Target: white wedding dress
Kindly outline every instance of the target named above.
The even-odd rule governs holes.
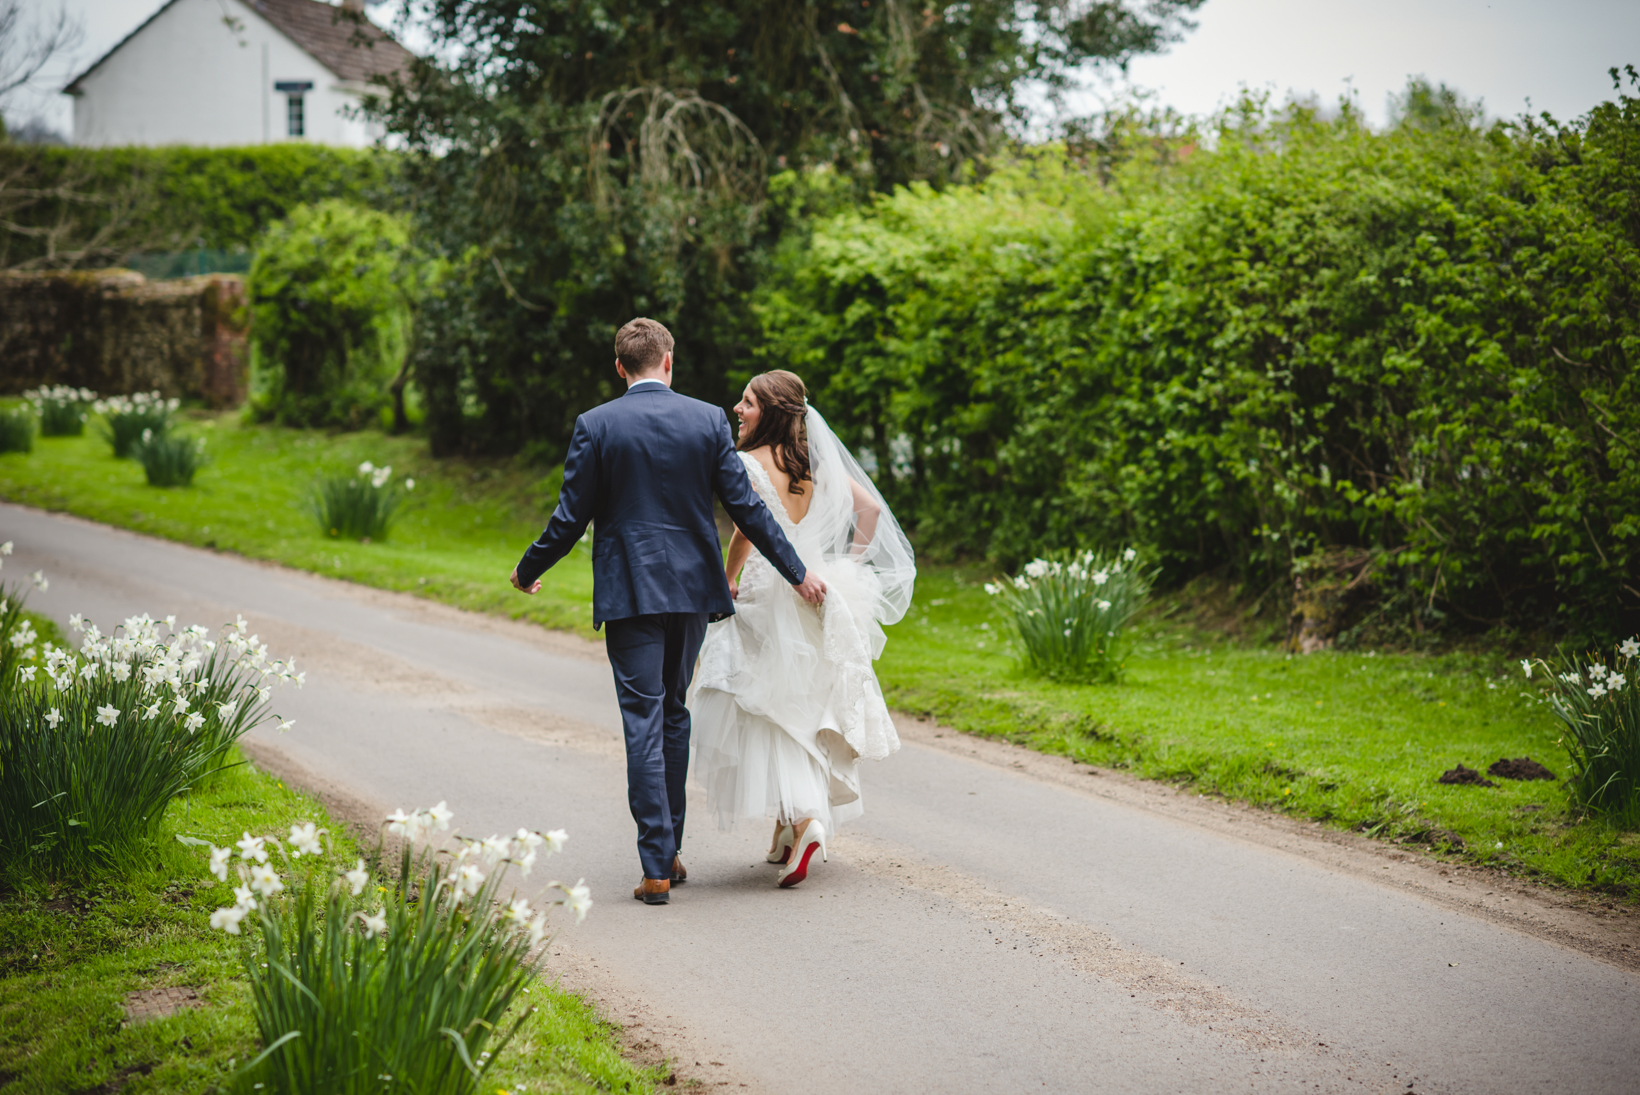
[[[820,819],[827,833],[863,812],[858,761],[888,757],[900,744],[871,664],[887,641],[882,626],[899,621],[909,605],[916,570],[910,545],[874,485],[812,407],[805,420],[811,459],[810,508],[801,521],[792,522],[765,468],[754,456],[740,454],[752,483],[808,569],[824,579],[828,591],[821,607],[809,606],[755,550],[742,571],[735,615],[708,627],[690,695],[696,776],[722,829],[742,818]]]

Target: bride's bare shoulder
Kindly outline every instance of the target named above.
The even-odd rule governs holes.
[[[764,469],[772,474],[777,470],[771,445],[765,445],[749,450],[742,450],[741,454],[743,458],[750,458],[756,460]]]

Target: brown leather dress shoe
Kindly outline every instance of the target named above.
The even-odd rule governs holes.
[[[669,900],[671,884],[669,880],[663,879],[650,879],[646,877],[641,882],[640,886],[634,890],[634,898],[650,905],[668,904]]]
[[[675,856],[670,881],[674,884],[681,884],[686,882],[688,877],[687,872],[681,861],[681,856]]]

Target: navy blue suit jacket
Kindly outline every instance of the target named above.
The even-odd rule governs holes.
[[[623,396],[580,415],[566,456],[559,502],[541,537],[525,553],[517,568],[518,582],[526,587],[569,552],[593,521],[594,627],[608,620],[670,612],[733,613],[712,506],[714,493],[740,530],[790,584],[802,583],[807,570],[752,486],[732,440],[726,415],[720,408],[673,392],[662,384],[636,385]]]

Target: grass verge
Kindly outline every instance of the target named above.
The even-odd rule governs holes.
[[[1482,770],[1498,758],[1528,755],[1565,775],[1557,725],[1545,708],[1528,706],[1510,663],[1482,654],[1325,654],[1297,657],[1154,620],[1139,622],[1123,685],[1066,686],[1022,677],[998,606],[979,589],[988,572],[925,567],[912,612],[892,633],[878,672],[891,703],[967,730],[1310,817],[1562,884],[1633,896],[1640,893],[1640,836],[1573,813],[1560,782],[1499,782],[1495,788],[1437,785],[1436,776],[1460,762]],[[430,460],[421,441],[370,432],[340,435],[240,425],[232,415],[198,416],[214,459],[188,490],[164,491],[146,486],[139,466],[113,459],[95,438],[41,438],[35,453],[0,455],[0,497],[141,531],[589,635],[590,561],[583,548],[547,574],[539,597],[522,598],[505,586],[506,575],[555,502],[557,481],[509,465]],[[306,492],[321,474],[350,470],[365,459],[416,475],[417,492],[386,543],[358,544],[323,538],[303,508]]]
[[[350,867],[358,849],[327,818],[319,802],[244,764],[221,773],[207,787],[173,805],[151,859],[124,877],[80,888],[48,883],[15,883],[0,894],[0,1086],[17,1095],[66,1091],[195,1093],[233,1090],[234,1069],[259,1053],[239,940],[207,926],[212,909],[233,903],[232,888],[207,874],[204,850],[175,841],[180,834],[228,846],[243,833],[286,832],[292,822],[312,820],[332,831],[331,861]],[[538,981],[517,1006],[534,1011],[489,1078],[509,1093],[649,1092],[655,1077],[622,1058],[611,1029],[579,998]],[[200,1005],[136,1024],[126,1022],[127,994],[166,988],[191,988]]]

